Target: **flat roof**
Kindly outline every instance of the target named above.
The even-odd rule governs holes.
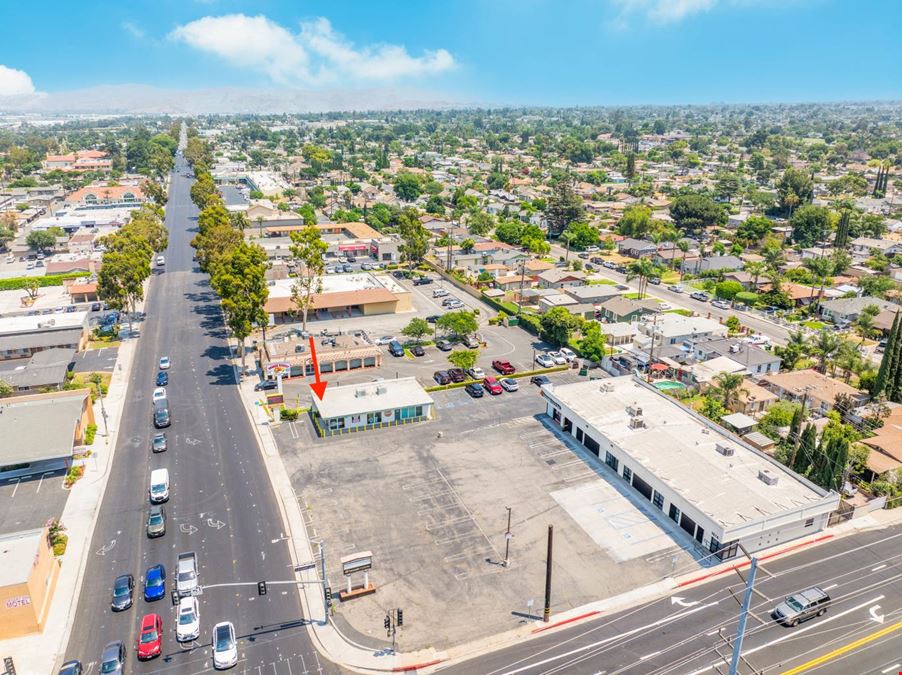
[[[319,413],[325,419],[418,405],[433,405],[433,399],[424,389],[414,377],[408,377],[354,385],[328,386],[322,400],[313,397],[313,405]]]
[[[43,331],[53,331],[85,327],[88,314],[87,310],[68,313],[64,312],[50,315],[24,315],[4,317],[0,318],[0,335],[8,335],[20,333]]]
[[[632,459],[703,513],[726,528],[738,526],[783,512],[821,502],[828,494],[781,465],[683,407],[674,400],[630,376],[544,388],[544,395],[568,407],[594,428],[596,433],[604,436],[628,453]],[[641,408],[645,428],[631,429],[628,408]],[[778,478],[776,485],[768,485],[759,478],[759,472],[764,470]],[[717,443],[734,449],[734,455],[724,456],[716,450]]]
[[[44,534],[44,530],[41,528],[0,535],[0,588],[27,582],[39,548],[41,538]]]
[[[75,391],[19,397],[0,401],[0,436],[4,441],[0,446],[0,465],[7,466],[72,456],[76,425],[82,416],[83,402],[88,390]]]

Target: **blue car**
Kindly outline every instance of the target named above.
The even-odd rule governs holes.
[[[165,597],[165,585],[166,573],[165,568],[162,564],[158,564],[147,569],[144,580],[144,600],[150,602]]]
[[[167,371],[159,371],[156,378],[156,386],[160,387],[167,386],[169,380]]]

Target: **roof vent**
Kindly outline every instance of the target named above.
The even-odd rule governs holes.
[[[763,482],[768,485],[772,486],[777,484],[779,479],[778,475],[769,469],[760,469],[758,473],[758,478]]]
[[[635,402],[632,406],[627,406],[626,411],[629,415],[634,417],[642,415],[642,408],[638,406]]]
[[[645,423],[644,419],[640,416],[631,416],[629,423],[629,429],[638,429],[645,428]]]
[[[355,398],[365,397],[366,395],[366,389],[364,388],[359,388],[355,390]]]
[[[735,448],[731,446],[719,443],[716,443],[715,446],[716,451],[720,454],[727,457],[735,455]]]
[[[378,395],[386,394],[387,392],[387,387],[383,385],[377,386],[376,393]]]

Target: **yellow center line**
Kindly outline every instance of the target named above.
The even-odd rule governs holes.
[[[885,627],[873,633],[805,663],[790,670],[785,671],[780,675],[795,675],[802,673],[836,658],[896,631],[902,628],[902,621]]]

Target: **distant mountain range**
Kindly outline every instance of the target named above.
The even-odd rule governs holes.
[[[286,89],[220,88],[192,90],[165,89],[144,85],[106,85],[54,93],[38,93],[26,96],[0,98],[0,112],[148,114],[166,114],[185,115],[242,113],[247,114],[298,113],[337,111],[411,109],[428,108],[433,109],[462,107],[469,104],[442,95],[418,90],[384,89],[309,91]]]

